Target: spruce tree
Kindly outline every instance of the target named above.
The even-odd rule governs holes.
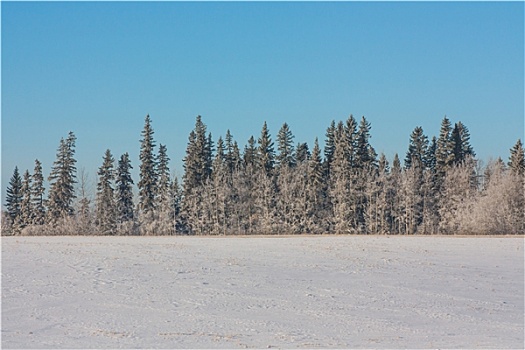
[[[114,234],[116,230],[116,220],[115,199],[113,183],[114,181],[114,159],[109,149],[107,149],[103,158],[103,163],[98,172],[99,178],[97,185],[96,208],[96,222],[99,229],[102,234]]]
[[[32,189],[31,187],[34,214],[33,217],[33,224],[37,225],[41,225],[45,223],[45,209],[44,194],[45,190],[44,185],[44,179],[42,171],[42,166],[40,161],[36,158],[35,163],[34,171],[32,177]]]
[[[80,168],[78,176],[79,183],[78,184],[79,199],[78,203],[78,207],[76,215],[77,219],[77,229],[79,234],[84,234],[84,235],[93,233],[93,226],[92,228],[93,220],[91,206],[91,200],[89,191],[88,186],[88,175],[84,168]]]
[[[335,120],[332,120],[330,125],[327,129],[325,136],[326,136],[325,142],[324,153],[325,158],[324,167],[325,173],[328,175],[331,165],[335,151],[335,133],[336,129]]]
[[[298,143],[297,147],[296,148],[296,154],[295,158],[297,163],[301,163],[305,162],[310,159],[310,152],[308,146],[309,145],[305,142],[303,143]]]
[[[405,163],[405,168],[410,168],[413,166],[423,169],[427,165],[428,149],[428,138],[424,133],[422,128],[418,126],[413,131],[410,137],[409,146],[404,163]]]
[[[166,210],[169,206],[170,198],[170,174],[169,163],[170,159],[167,154],[167,146],[160,144],[159,147],[157,159],[157,174],[158,178],[157,189],[157,203],[158,207],[162,210]]]
[[[436,170],[439,178],[442,179],[444,176],[446,171],[449,167],[453,165],[454,159],[454,143],[452,139],[452,129],[450,120],[445,116],[442,121],[441,126],[440,132],[439,136],[437,140],[436,149],[435,156],[436,154]]]
[[[288,167],[293,167],[296,162],[294,151],[294,147],[293,142],[294,137],[287,123],[284,123],[278,133],[277,137],[278,149],[278,153],[276,159],[279,167],[287,166]]]
[[[53,165],[48,181],[50,182],[50,188],[48,198],[48,209],[47,213],[49,217],[49,222],[56,224],[57,220],[65,218],[74,214],[73,201],[76,198],[74,186],[76,182],[76,159],[74,158],[76,137],[71,131],[66,139],[61,139],[57,154],[57,158]]]
[[[247,144],[244,149],[243,156],[243,161],[245,168],[246,168],[250,167],[255,168],[257,164],[257,149],[256,142],[253,136],[252,135],[249,139]]]
[[[118,224],[122,224],[125,222],[132,221],[134,218],[133,192],[132,188],[133,182],[130,172],[132,168],[128,153],[126,152],[119,158],[116,174],[116,185],[115,192],[117,213],[116,214]]]
[[[24,174],[21,189],[20,214],[17,221],[17,225],[18,229],[22,229],[27,226],[32,224],[33,218],[33,209],[32,202],[31,185],[32,187],[31,175],[27,169]]]
[[[17,165],[15,167],[6,192],[6,207],[8,216],[10,219],[12,225],[17,221],[20,214],[20,204],[22,200],[22,194],[21,190],[22,186],[22,180],[19,173]]]
[[[259,144],[257,156],[258,164],[258,168],[264,171],[267,176],[269,176],[273,174],[275,156],[274,151],[273,144],[266,122],[264,122],[261,132],[261,136],[258,140],[258,144]]]
[[[144,128],[141,134],[142,136],[139,159],[140,159],[140,171],[139,175],[140,179],[138,183],[139,195],[139,200],[138,207],[141,212],[145,214],[154,212],[155,206],[155,200],[157,181],[156,162],[154,152],[155,142],[153,138],[154,131],[151,126],[151,120],[148,114],[145,119],[145,123]]]
[[[184,167],[185,171],[184,176],[184,191],[189,194],[193,189],[203,185],[211,174],[212,148],[211,134],[206,137],[206,126],[202,121],[200,114],[196,119],[195,127],[190,134],[186,151],[186,155],[184,159]]]
[[[525,158],[523,145],[520,138],[516,143],[510,151],[510,155],[508,165],[512,172],[521,176],[525,175]]]
[[[360,122],[359,127],[357,134],[356,140],[355,161],[355,166],[360,169],[367,169],[371,166],[375,164],[376,161],[375,156],[376,158],[375,152],[369,143],[370,135],[371,124],[367,121],[365,117],[363,116]]]
[[[469,157],[474,157],[475,155],[472,147],[469,142],[470,136],[468,129],[465,125],[460,122],[455,123],[454,127],[451,133],[452,154],[453,162],[454,164],[458,164],[464,161]]]
[[[307,161],[308,167],[307,190],[307,210],[306,212],[308,221],[306,222],[307,232],[312,233],[324,233],[327,229],[328,218],[327,197],[326,191],[327,189],[321,154],[318,140],[316,137],[311,157]]]
[[[346,143],[345,147],[346,149],[345,154],[348,159],[350,168],[359,168],[361,164],[358,163],[357,157],[358,143],[358,139],[360,136],[358,133],[358,129],[357,123],[353,115],[350,115],[346,121],[343,129],[344,133],[345,143]],[[362,155],[366,160],[366,146],[364,143],[360,146],[363,147],[362,151]],[[368,138],[364,133],[360,133],[364,136],[362,141],[366,140],[367,143]],[[365,127],[363,131],[366,131],[366,127]]]

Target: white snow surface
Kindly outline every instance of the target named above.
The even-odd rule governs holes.
[[[2,348],[322,348],[524,348],[524,237],[367,236],[206,237],[2,237]]]

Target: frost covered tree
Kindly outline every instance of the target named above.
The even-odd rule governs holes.
[[[32,224],[34,210],[33,210],[31,189],[32,183],[31,176],[28,170],[24,172],[22,184],[20,191],[21,195],[20,208],[20,214],[17,219],[15,223],[18,230],[20,230],[27,226]]]
[[[157,182],[156,161],[154,152],[155,142],[153,138],[154,131],[151,125],[151,120],[149,115],[147,115],[142,133],[139,160],[140,158],[140,167],[138,187],[139,191],[139,198],[138,207],[140,212],[145,216],[151,215],[155,209],[155,199]]]
[[[31,188],[33,212],[33,225],[43,225],[45,222],[45,202],[44,195],[45,191],[44,184],[44,179],[42,171],[42,166],[40,161],[36,158],[35,163],[34,171],[32,177],[32,186]]]
[[[520,138],[516,143],[510,151],[510,155],[508,165],[511,170],[516,174],[523,176],[525,173],[525,155],[523,145]]]
[[[454,144],[451,136],[452,132],[452,128],[450,120],[445,116],[442,121],[439,136],[437,140],[435,153],[436,159],[436,171],[439,179],[441,180],[444,176],[446,171],[449,167],[453,165],[454,161]]]
[[[302,142],[304,143],[298,143],[296,149],[295,157],[297,163],[302,163],[307,161],[310,157],[311,156],[308,145],[306,142]]]
[[[133,182],[130,171],[132,168],[128,153],[122,154],[118,162],[118,165],[116,170],[115,191],[116,212],[117,224],[120,226],[129,226],[129,224],[123,225],[126,223],[134,221],[133,187]]]
[[[472,158],[475,157],[475,153],[470,143],[470,134],[468,128],[461,122],[455,123],[455,124],[450,136],[451,137],[453,160],[454,164],[458,164],[464,161],[468,158]]]
[[[204,193],[204,186],[211,175],[212,169],[211,169],[213,145],[212,146],[211,134],[206,137],[206,126],[202,121],[201,116],[197,116],[194,130],[190,132],[186,151],[186,155],[184,159],[183,194],[184,199],[182,208],[184,219],[190,231],[199,234],[206,233],[201,229],[196,229],[204,227],[205,214],[204,207],[205,202],[203,197]]]
[[[263,170],[267,176],[271,176],[273,173],[275,160],[274,145],[271,138],[266,122],[264,122],[261,132],[261,135],[258,140],[257,157],[257,164],[258,168]]]
[[[85,169],[86,168],[80,167],[78,175],[78,201],[76,213],[77,221],[77,233],[86,235],[87,234],[93,234],[93,218],[91,204],[92,201],[91,196],[91,192],[89,188],[89,178],[88,174]]]
[[[413,131],[410,137],[409,143],[409,147],[405,159],[404,164],[407,169],[413,165],[422,168],[427,164],[428,150],[429,143],[427,137],[424,133],[422,127],[418,126]]]
[[[19,171],[17,166],[15,166],[13,173],[8,185],[6,193],[6,208],[8,216],[10,220],[11,225],[16,222],[20,214],[20,204],[22,200],[22,194],[21,190],[22,186],[22,179],[20,176]]]
[[[244,149],[243,156],[243,163],[245,168],[250,168],[248,167],[255,168],[257,165],[257,149],[256,142],[253,136],[252,135],[249,139],[247,144]]]
[[[96,207],[96,223],[99,230],[102,234],[109,235],[115,234],[116,230],[116,222],[115,197],[113,184],[114,180],[114,159],[109,149],[104,152],[103,163],[97,173],[99,177],[97,184]]]
[[[73,201],[76,197],[75,193],[76,173],[76,159],[74,158],[75,150],[76,136],[71,131],[66,139],[61,139],[56,158],[52,168],[48,179],[50,186],[48,197],[48,207],[47,214],[49,223],[56,224],[58,220],[74,215]]]
[[[324,170],[327,176],[329,172],[335,151],[335,133],[336,129],[335,120],[332,120],[330,126],[327,128],[325,136],[326,136],[325,142],[324,153]]]
[[[157,159],[157,175],[158,179],[156,188],[157,192],[156,196],[157,200],[157,206],[162,210],[169,207],[170,191],[170,174],[169,163],[170,159],[167,154],[167,146],[160,144],[159,147]]]
[[[276,157],[277,163],[279,167],[286,166],[291,168],[295,166],[296,160],[295,158],[293,141],[294,137],[287,123],[284,123],[279,131],[277,135],[278,153]]]
[[[311,156],[307,162],[308,166],[307,170],[308,174],[306,192],[306,233],[323,233],[328,231],[331,212],[328,204],[326,179],[323,168],[322,158],[318,140],[316,137]]]

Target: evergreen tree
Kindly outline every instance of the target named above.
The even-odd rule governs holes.
[[[74,158],[76,137],[71,131],[66,139],[61,139],[57,154],[57,158],[52,168],[51,173],[48,179],[50,183],[50,187],[48,199],[48,210],[49,222],[56,223],[57,220],[74,215],[73,200],[76,199],[74,185],[76,182],[76,159]]]
[[[6,192],[6,207],[8,216],[12,224],[16,222],[20,214],[20,204],[22,200],[22,194],[21,190],[22,186],[22,180],[19,173],[17,165],[15,167]]]
[[[184,167],[185,171],[184,176],[184,191],[190,193],[195,188],[203,185],[207,179],[211,174],[212,147],[211,134],[206,137],[206,126],[202,121],[201,115],[196,117],[196,122],[194,130],[190,134],[184,162]]]
[[[433,136],[427,149],[427,150],[425,158],[425,167],[434,173],[436,169],[436,158],[437,140],[435,136]]]
[[[274,151],[273,144],[266,122],[264,122],[260,137],[258,140],[258,144],[259,144],[257,156],[258,164],[259,169],[262,169],[265,173],[268,176],[272,175],[274,167],[274,162],[275,156]]]
[[[79,199],[77,213],[76,215],[77,219],[77,230],[78,234],[84,234],[84,235],[93,233],[93,229],[92,227],[93,221],[91,209],[91,200],[89,191],[88,186],[88,175],[84,168],[80,168],[78,176],[79,182]]]
[[[96,210],[96,222],[101,233],[106,234],[114,234],[116,229],[116,221],[115,198],[113,185],[114,177],[114,159],[109,149],[107,149],[103,158],[103,163],[98,172],[99,178],[97,185]]]
[[[375,165],[376,160],[376,156],[375,152],[369,143],[371,126],[364,116],[363,116],[360,122],[355,144],[355,159],[354,166],[360,169],[368,169],[370,166]],[[350,131],[350,128],[347,129]]]
[[[335,151],[335,133],[336,129],[335,120],[332,120],[330,125],[327,129],[325,136],[326,135],[324,151],[325,158],[324,169],[326,174],[328,175],[331,165]]]
[[[325,180],[321,155],[318,139],[316,137],[311,156],[308,161],[307,197],[307,208],[306,212],[307,216],[306,231],[310,233],[324,233],[328,228],[328,220],[327,216],[331,214],[328,212],[327,193],[326,195],[327,188]]]
[[[301,163],[305,162],[310,158],[310,154],[308,146],[309,145],[305,142],[306,143],[298,143],[296,150],[296,154],[295,158],[297,163]]]
[[[169,163],[170,159],[167,154],[167,146],[160,144],[159,147],[157,159],[157,177],[158,181],[157,186],[157,203],[158,207],[162,210],[167,210],[170,205],[170,174]]]
[[[151,126],[151,120],[148,114],[145,119],[145,123],[144,128],[141,134],[142,136],[139,159],[140,159],[140,171],[139,175],[140,179],[138,183],[139,195],[139,200],[138,207],[141,212],[145,214],[152,213],[155,208],[155,202],[156,188],[158,180],[156,169],[156,162],[154,152],[155,142],[153,138],[154,131]]]
[[[19,216],[16,224],[18,229],[22,229],[27,226],[32,224],[33,218],[33,209],[32,204],[31,185],[32,187],[31,175],[27,169],[24,174],[21,189],[20,215]]]
[[[243,158],[244,166],[247,167],[252,166],[250,167],[255,168],[257,164],[257,149],[255,140],[253,136],[252,135],[248,141],[248,144],[245,146],[243,154]]]
[[[516,143],[510,151],[510,155],[508,165],[511,170],[516,174],[523,176],[525,173],[525,157],[523,145],[520,138]]]
[[[212,146],[211,133],[206,137],[206,126],[202,121],[201,116],[197,116],[195,127],[190,133],[186,154],[184,161],[183,192],[184,199],[182,213],[183,219],[189,230],[197,234],[202,234],[207,232],[205,220],[208,213],[204,213],[204,206],[206,203],[204,199],[204,188],[212,172],[211,164],[212,162]]]
[[[133,181],[129,170],[133,168],[131,165],[128,153],[126,152],[119,158],[116,174],[116,186],[115,190],[116,204],[116,215],[118,224],[122,224],[126,222],[134,220],[133,199],[133,191],[132,189]]]
[[[424,135],[422,128],[418,126],[415,128],[410,137],[409,146],[406,156],[405,161],[405,168],[409,168],[415,166],[422,169],[427,165],[428,149],[428,139],[426,135]]]
[[[366,126],[370,127],[366,124],[366,120],[364,120],[365,124],[362,132],[358,132],[358,127],[357,122],[353,116],[354,115],[350,115],[345,124],[343,129],[345,141],[346,142],[345,149],[345,155],[349,162],[349,166],[353,169],[362,167],[363,162],[359,163],[360,159],[358,160],[357,150],[358,152],[358,142],[363,142],[359,147],[362,147],[360,156],[364,159],[367,157],[366,144],[368,141],[368,137],[366,134]],[[357,139],[362,138],[361,141]],[[353,175],[356,175],[355,171]]]
[[[441,126],[440,132],[439,136],[437,140],[436,149],[435,156],[436,154],[436,170],[439,177],[441,180],[444,176],[446,171],[449,167],[453,165],[454,159],[454,143],[452,139],[452,129],[450,120],[445,116],[442,121]]]
[[[474,157],[475,153],[469,141],[470,139],[470,135],[468,129],[463,123],[459,122],[455,123],[454,127],[451,133],[451,140],[453,151],[453,160],[454,164],[458,164],[462,162],[468,158],[466,157]]]
[[[225,138],[225,158],[226,162],[230,175],[232,174],[234,170],[238,169],[241,165],[241,160],[240,151],[237,142],[233,140],[233,137],[228,129]]]
[[[284,123],[279,131],[277,137],[278,149],[278,153],[276,159],[280,167],[285,166],[291,167],[295,166],[296,161],[294,152],[293,139],[294,137],[287,123]]]
[[[34,172],[32,176],[32,190],[31,188],[32,195],[34,215],[33,216],[33,224],[37,225],[41,225],[45,223],[45,212],[44,191],[45,193],[44,184],[44,179],[42,171],[42,166],[39,160],[36,158],[35,163]]]

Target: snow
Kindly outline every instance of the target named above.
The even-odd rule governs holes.
[[[524,237],[360,236],[177,237],[2,237],[2,348],[357,348],[524,348]]]

